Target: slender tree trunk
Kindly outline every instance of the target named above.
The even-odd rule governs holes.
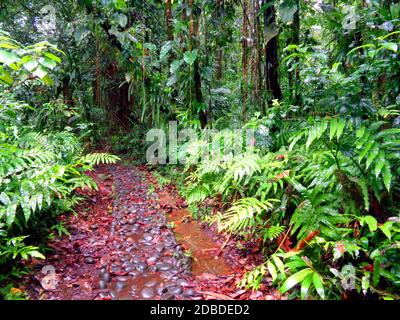
[[[261,63],[262,57],[261,46],[260,29],[261,29],[259,16],[260,6],[259,0],[254,0],[253,6],[254,14],[254,38],[256,50],[255,49],[254,72],[254,80],[253,84],[254,88],[253,100],[255,105],[259,107],[261,106],[260,99],[261,88],[262,84],[261,73]]]
[[[63,78],[62,83],[62,89],[63,93],[64,103],[68,105],[74,105],[74,101],[73,101],[69,83],[70,81],[70,77],[67,75]]]
[[[294,93],[295,89],[294,91],[293,76],[293,71],[289,69],[287,71],[288,83],[288,87],[291,100],[292,98],[293,100]],[[291,45],[292,43],[292,38],[289,37],[287,40],[287,46]]]
[[[279,35],[276,35],[270,40],[266,43],[265,48],[265,59],[266,57],[265,66],[265,71],[266,89],[270,94],[272,99],[282,99],[282,93],[279,82],[279,74],[278,70],[279,66],[278,57],[278,45]],[[275,15],[275,7],[271,4],[264,12],[264,22],[265,30],[267,30],[268,26],[275,25],[276,18]],[[268,39],[267,35],[265,38]]]
[[[195,20],[194,9],[194,0],[189,0],[188,4],[190,11],[189,29],[190,39],[190,48],[191,52],[194,48],[197,48],[198,24]],[[197,104],[204,104],[203,96],[202,91],[202,84],[198,58],[193,64],[193,76],[194,84],[195,100]],[[199,113],[199,117],[201,128],[205,128],[208,122],[207,111],[202,109]]]
[[[215,76],[217,80],[221,80],[223,76],[223,64],[224,52],[223,48],[218,48],[217,51],[216,56],[217,54],[216,61],[216,76]]]
[[[252,20],[252,25],[250,25],[250,31],[251,29],[250,35],[249,48],[250,46],[249,69],[250,67],[249,74],[250,78],[249,81],[251,90],[250,95],[250,99],[251,105],[255,105],[255,80],[256,60],[257,50],[253,50],[256,46],[256,36],[255,27],[256,23],[255,22],[256,16],[255,12],[254,3],[255,0],[250,0],[249,5],[249,11],[248,15],[251,22]]]
[[[94,102],[96,106],[100,106],[101,104],[101,100],[100,75],[101,70],[100,69],[100,48],[98,36],[96,38],[96,48],[95,67],[95,76],[94,95]]]
[[[165,13],[167,32],[168,40],[172,41],[173,39],[173,34],[172,21],[173,21],[172,17],[172,13],[171,0],[165,0]]]
[[[248,58],[248,24],[247,13],[248,9],[247,0],[243,0],[243,11],[242,34],[242,93],[243,99],[242,116],[244,121],[246,121],[247,115],[247,100],[248,92],[247,88]]]
[[[296,64],[293,77],[294,81],[293,86],[294,84],[294,95],[293,100],[294,98],[294,104],[300,106],[301,104],[301,94],[300,89],[301,91],[300,80],[300,69],[298,63],[299,63],[299,59],[295,57],[294,62]],[[298,8],[293,17],[292,30],[292,43],[296,45],[300,45],[300,1],[296,0],[297,9]]]
[[[223,75],[223,61],[224,55],[223,44],[221,41],[217,41],[217,45],[216,60],[216,74],[215,76],[216,80],[221,80]],[[223,7],[224,3],[223,0],[217,0],[217,8],[216,13],[221,16],[223,12]],[[223,24],[221,24],[221,33],[225,32],[224,31]]]
[[[173,41],[174,39],[173,28],[172,22],[173,24],[173,18],[172,5],[171,0],[165,0],[165,14],[167,33],[167,37],[169,41]],[[175,104],[178,96],[178,92],[175,86],[174,86],[171,93],[172,103],[173,104]],[[176,55],[174,52],[169,56],[168,61],[168,66],[167,73],[169,73],[171,63],[176,59]],[[168,112],[168,109],[164,107],[161,107],[161,111]],[[182,18],[186,18],[186,14],[182,12]],[[161,69],[160,72],[160,76],[162,72],[162,70]],[[185,11],[184,9],[183,12]]]

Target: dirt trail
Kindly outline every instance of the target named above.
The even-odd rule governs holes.
[[[34,261],[34,272],[26,281],[25,289],[32,299],[200,299],[210,297],[209,293],[203,294],[199,288],[199,282],[202,276],[208,279],[227,279],[222,276],[230,274],[230,281],[234,276],[230,267],[223,257],[218,254],[219,249],[214,240],[202,230],[198,223],[185,220],[190,212],[178,207],[172,196],[162,191],[159,196],[149,193],[149,180],[141,169],[117,165],[99,166],[95,173],[90,173],[100,187],[98,192],[80,192],[89,198],[76,209],[78,215],[70,217],[62,217],[71,233],[70,237],[57,238],[48,244],[53,250],[44,262]],[[171,205],[175,210],[169,210],[167,201],[172,201]],[[176,235],[169,222],[174,222]],[[219,298],[216,296],[211,294],[211,298]],[[188,249],[192,255],[187,254]]]

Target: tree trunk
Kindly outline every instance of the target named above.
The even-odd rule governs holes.
[[[294,44],[298,46],[300,43],[300,1],[296,0],[297,9],[298,8],[293,17],[292,30],[292,44]],[[292,78],[294,81],[293,86],[294,84],[294,91],[293,89],[294,96],[293,98],[294,104],[300,106],[301,104],[301,94],[300,89],[301,91],[300,80],[300,70],[298,65],[296,65],[295,69],[294,69]],[[294,63],[297,64],[299,63],[299,59],[297,57],[294,59]]]
[[[98,35],[96,38],[96,48],[95,67],[95,80],[93,93],[94,97],[94,103],[97,107],[101,105],[101,97],[100,78],[100,49]]]
[[[278,45],[279,35],[276,35],[270,40],[266,43],[265,48],[265,60],[266,58],[265,67],[265,71],[266,89],[270,94],[272,99],[282,99],[282,92],[279,83],[279,74],[278,70],[279,66],[278,57]],[[268,26],[275,25],[276,18],[275,15],[275,7],[271,4],[264,12],[264,26],[266,31]],[[267,35],[265,38],[268,39]]]
[[[248,9],[247,0],[243,0],[243,11],[242,34],[242,93],[243,99],[242,116],[244,121],[246,121],[247,113],[247,99],[248,93],[247,89],[248,57],[248,44],[247,40],[248,36],[248,20],[247,13]]]
[[[262,82],[261,77],[261,59],[262,59],[260,32],[260,25],[259,10],[260,12],[259,0],[253,0],[253,13],[254,29],[253,42],[255,46],[254,55],[253,79],[252,83],[253,85],[253,104],[260,107],[260,95]]]
[[[193,75],[194,85],[195,99],[197,104],[204,104],[202,92],[202,84],[200,72],[198,59],[197,58],[193,64]],[[194,6],[194,0],[189,0],[190,16],[189,24],[190,42],[190,51],[197,47],[198,24],[195,20],[194,11],[193,12]],[[208,122],[207,111],[202,109],[199,113],[199,117],[201,128],[205,128]]]
[[[166,23],[168,40],[171,41],[173,40],[173,35],[172,20],[173,22],[172,15],[171,0],[165,0],[165,5]]]
[[[72,98],[72,94],[70,88],[69,81],[70,83],[70,78],[67,74],[63,79],[62,81],[62,85],[63,97],[64,103],[71,106],[74,105],[74,102]]]
[[[215,76],[216,80],[221,80],[223,75],[223,61],[224,55],[223,44],[221,41],[217,41],[216,63],[216,74]],[[216,14],[221,16],[223,12],[223,0],[217,0],[216,5],[217,3],[217,7]],[[224,31],[223,28],[223,24],[221,24],[221,33],[225,32]]]

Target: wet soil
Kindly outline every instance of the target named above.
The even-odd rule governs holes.
[[[269,290],[251,292],[237,288],[236,284],[246,271],[251,269],[262,259],[262,255],[253,254],[247,255],[235,248],[235,240],[227,241],[213,229],[193,220],[183,200],[179,196],[175,187],[170,185],[161,189],[145,166],[131,167],[120,165],[102,165],[89,174],[96,182],[99,187],[98,191],[81,190],[77,192],[86,198],[76,209],[77,215],[66,215],[59,218],[68,228],[71,236],[57,237],[47,244],[52,250],[45,261],[32,260],[29,265],[32,269],[32,273],[25,277],[20,286],[28,295],[30,299],[71,300],[112,300],[153,299],[157,300],[190,299],[264,299],[269,297],[276,298]]]
[[[229,273],[229,268],[221,259],[211,259],[210,255],[215,246],[195,223],[186,224],[186,228],[182,228],[181,218],[189,213],[184,210],[176,211],[167,217],[160,205],[160,199],[156,194],[149,192],[149,184],[142,172],[136,168],[115,165],[99,167],[93,176],[99,187],[99,192],[80,191],[89,199],[77,209],[78,215],[71,218],[63,217],[67,222],[72,236],[54,240],[49,245],[53,251],[44,262],[33,261],[33,273],[27,281],[26,290],[32,299],[203,299],[202,294],[196,291],[193,274],[201,274],[205,271],[217,274]],[[185,253],[189,247],[196,255],[192,258]],[[176,234],[169,223],[173,221],[176,227]],[[55,271],[44,274],[49,269]]]

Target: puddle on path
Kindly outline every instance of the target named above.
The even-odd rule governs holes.
[[[186,209],[176,209],[166,214],[168,222],[173,222],[174,225],[173,229],[178,242],[187,250],[190,250],[192,258],[192,272],[194,276],[198,276],[204,273],[209,273],[217,276],[230,274],[232,270],[223,257],[219,255],[221,246],[214,241],[210,235],[201,228],[201,224],[190,219],[191,213]],[[176,202],[170,194],[166,192],[159,193],[160,204],[176,208]]]
[[[220,245],[216,244],[210,236],[206,232],[202,230],[200,224],[194,221],[187,220],[188,216],[190,216],[190,212],[185,209],[172,211],[167,217],[167,220],[174,223],[174,231],[178,241],[182,244],[185,249],[190,250],[193,258],[192,263],[192,269],[193,275],[197,276],[202,274],[205,272],[217,275],[225,275],[230,273],[231,269],[226,262],[224,258],[218,255],[220,252]]]

